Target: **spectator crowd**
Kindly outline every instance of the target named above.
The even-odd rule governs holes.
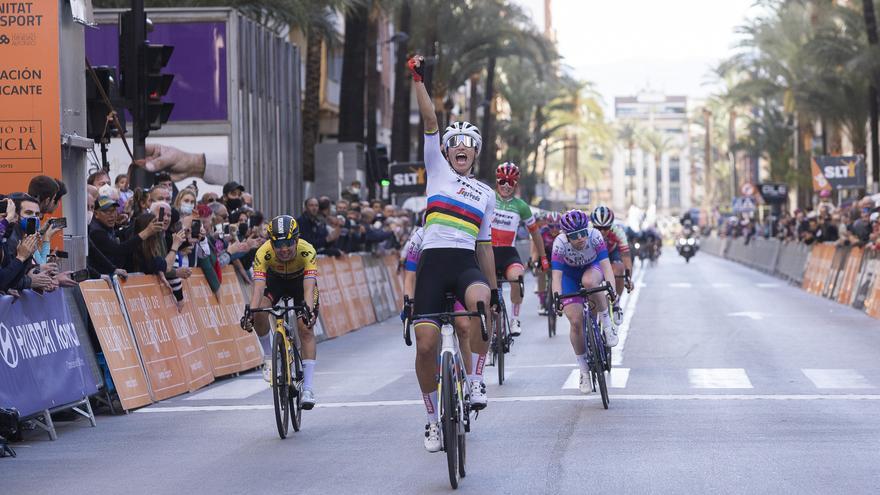
[[[798,242],[808,245],[819,243],[833,243],[840,246],[863,247],[867,249],[880,250],[880,195],[866,196],[856,200],[847,200],[838,205],[832,204],[829,191],[823,191],[815,208],[810,210],[797,209],[793,213],[785,212],[777,219],[767,218],[765,222],[758,222],[750,215],[730,216],[719,225],[720,235],[730,237],[744,237],[747,242],[756,236],[768,238],[773,237],[786,242]]]
[[[178,302],[183,300],[182,281],[191,276],[193,268],[201,268],[213,290],[219,290],[224,265],[232,265],[244,281],[252,280],[251,268],[257,249],[267,240],[266,223],[271,220],[255,207],[255,198],[238,182],[230,181],[223,186],[221,195],[211,192],[200,194],[195,183],[179,190],[168,173],[156,173],[155,185],[148,189],[132,188],[126,175],[120,174],[113,179],[102,169],[87,177],[88,254],[86,271],[60,271],[58,260],[67,254],[52,248],[52,240],[63,232],[65,221],[51,218],[68,189],[62,181],[46,176],[33,177],[27,193],[16,192],[0,198],[0,292],[14,293],[22,290],[51,291],[64,286],[71,286],[84,279],[114,274],[124,278],[129,273],[155,274],[173,293]],[[382,254],[399,250],[407,240],[412,226],[412,214],[393,205],[361,199],[359,184],[355,182],[335,201],[327,196],[307,198],[300,213],[284,211],[297,217],[302,239],[312,244],[321,255],[336,256],[356,252],[371,252]]]

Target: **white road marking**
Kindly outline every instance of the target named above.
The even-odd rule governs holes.
[[[764,318],[763,314],[759,312],[744,311],[743,312],[728,313],[727,316],[734,317],[744,317],[749,318],[756,321],[763,320]]]
[[[200,400],[216,400],[245,399],[265,390],[269,390],[269,384],[262,379],[258,380],[234,380],[229,382],[192,395],[183,399],[187,401]]]
[[[627,299],[623,308],[624,314],[623,320],[618,328],[618,345],[612,349],[612,366],[619,366],[623,360],[624,350],[632,319],[635,312],[641,289],[645,285],[641,283],[644,278],[645,270],[640,270],[637,275],[637,279],[634,290],[627,295]]]
[[[692,284],[688,282],[676,282],[674,283],[669,283],[668,286],[672,288],[691,288]]]
[[[811,380],[816,387],[822,389],[864,389],[873,387],[863,375],[852,369],[803,369],[802,371],[807,378]]]
[[[738,368],[695,368],[693,369],[688,369],[688,378],[692,388],[721,389],[727,388],[748,389],[753,387],[744,369]]]
[[[650,394],[611,394],[612,405],[615,401],[755,401],[759,400],[774,401],[880,401],[880,394],[781,394],[777,395],[763,394],[688,394],[672,395]],[[270,404],[223,406],[187,406],[147,407],[133,412],[158,414],[165,413],[207,412],[227,412],[261,410],[272,410],[274,406]],[[553,401],[597,401],[601,397],[597,394],[583,395],[578,393],[569,395],[522,396],[516,397],[491,397],[490,403],[536,402]],[[394,400],[390,401],[374,401],[331,403],[320,403],[315,406],[319,409],[370,407],[407,406],[423,406],[422,400]]]
[[[619,388],[621,389],[626,387],[630,373],[630,369],[626,368],[612,368],[610,375],[611,378],[610,383],[610,388]]]
[[[579,376],[580,368],[572,369],[562,387],[563,390],[572,389],[579,389]]]

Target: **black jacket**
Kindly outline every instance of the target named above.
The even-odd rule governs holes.
[[[139,235],[135,233],[127,240],[121,243],[116,234],[115,229],[108,228],[96,220],[92,220],[89,226],[89,234],[90,246],[98,249],[99,253],[93,256],[91,249],[87,259],[89,266],[97,269],[102,274],[111,274],[113,270],[105,271],[109,268],[103,260],[97,255],[100,254],[112,263],[115,268],[126,268],[128,265],[128,259],[133,252],[140,247],[142,241]]]

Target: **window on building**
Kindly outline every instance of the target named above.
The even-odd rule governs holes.
[[[681,201],[680,194],[680,187],[676,186],[671,186],[669,192],[670,207],[676,207],[680,206]]]
[[[342,72],[343,54],[341,49],[335,49],[328,52],[328,58],[327,77],[331,80],[337,82],[341,81]]]

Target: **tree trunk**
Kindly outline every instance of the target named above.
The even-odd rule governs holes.
[[[411,143],[410,128],[410,103],[411,85],[407,67],[408,47],[405,40],[397,43],[395,66],[395,84],[393,108],[391,162],[406,162],[410,160],[410,147]],[[411,29],[411,12],[409,0],[402,0],[400,8],[399,21],[399,30],[409,34]]]
[[[469,108],[469,121],[473,123],[477,122],[478,116],[478,109],[480,104],[478,87],[479,81],[479,75],[475,74],[471,76],[470,81]]]
[[[377,168],[376,152],[377,136],[377,119],[379,74],[376,68],[377,62],[379,19],[378,7],[374,4],[368,20],[367,37],[367,56],[365,77],[366,81],[366,143],[367,159],[366,170],[367,194],[369,198],[375,197],[375,190],[379,179],[380,173]]]
[[[364,134],[365,112],[364,104],[365,82],[365,64],[366,60],[368,11],[366,6],[362,5],[351,9],[345,16],[345,35],[340,100],[338,138],[340,142],[364,142]]]
[[[494,106],[495,87],[494,89],[496,66],[497,59],[494,56],[489,58],[487,66],[487,74],[485,90],[485,96],[486,106],[484,110],[483,127],[481,130],[483,141],[479,174],[480,178],[485,181],[491,183],[496,157],[495,137],[494,126],[495,121]]]
[[[880,88],[880,74],[874,72],[872,79],[873,83],[869,90],[869,109],[870,117],[871,153],[873,184],[873,191],[876,192],[880,191],[880,135],[878,121],[880,117],[878,117],[880,103],[877,88]],[[863,11],[869,45],[876,46],[879,44],[876,16],[874,6],[874,0],[863,0]]]
[[[319,138],[320,114],[320,91],[322,48],[322,36],[315,30],[310,30],[307,39],[305,92],[302,112],[303,172],[303,181],[315,181],[315,148]]]

